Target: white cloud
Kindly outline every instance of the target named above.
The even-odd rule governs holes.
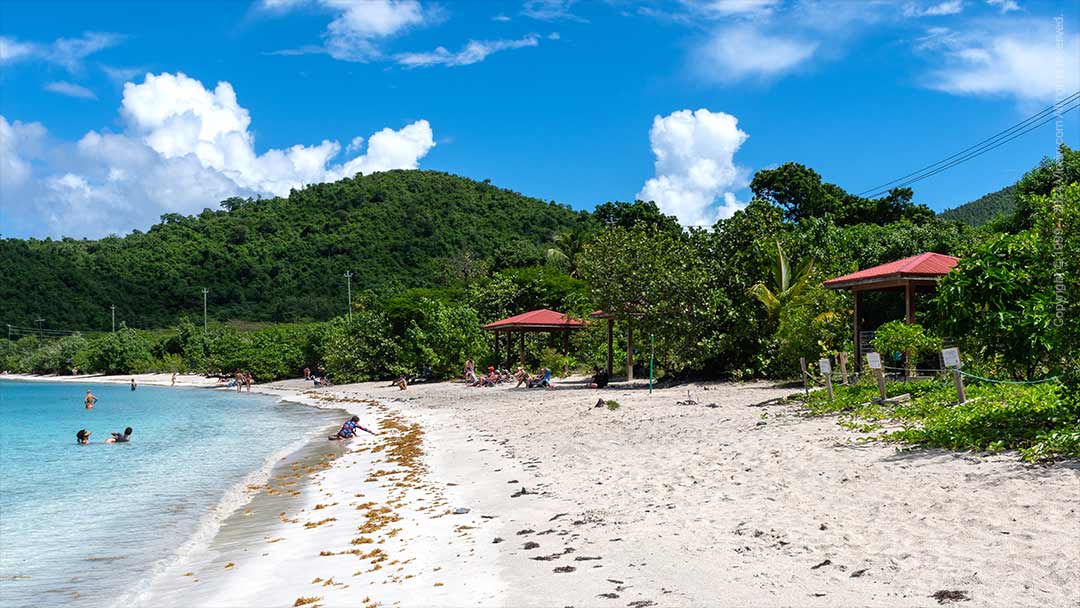
[[[986,0],[987,4],[998,8],[1001,13],[1007,13],[1013,11],[1017,11],[1021,8],[1015,0]]]
[[[290,189],[364,173],[398,169],[414,169],[435,144],[429,122],[420,119],[400,129],[383,129],[368,137],[366,151],[339,164],[332,163],[342,148],[337,141],[325,140],[314,146],[299,145],[257,153],[248,110],[241,106],[230,83],[220,81],[212,91],[183,74],[148,74],[142,84],[125,84],[121,112],[125,132],[88,131],[78,142],[58,145],[49,155],[52,160],[47,166],[36,170],[27,160],[31,147],[22,144],[45,135],[40,125],[0,122],[0,148],[5,192],[19,191],[19,199],[28,202],[15,223],[36,234],[95,236],[148,225],[164,212],[194,213],[230,196],[287,195]],[[358,152],[365,139],[352,138],[347,152]]]
[[[666,214],[673,214],[685,225],[710,225],[719,219],[728,217],[742,207],[731,191],[743,187],[746,173],[734,164],[734,155],[749,136],[740,130],[735,117],[725,113],[700,109],[696,111],[681,110],[664,117],[655,116],[650,133],[650,143],[655,156],[655,177],[648,180],[636,197],[642,200],[653,200]]]
[[[697,48],[693,60],[702,76],[708,80],[729,81],[752,77],[769,77],[778,75],[793,69],[811,58],[818,47],[818,43],[797,38],[766,34],[751,26],[741,25],[714,32],[706,42]]]
[[[5,36],[0,36],[0,63],[12,62],[22,58],[31,56],[37,52],[37,48],[35,44],[21,42],[13,38]]]
[[[904,15],[908,17],[928,17],[958,14],[963,11],[963,4],[962,0],[947,0],[937,4],[925,7],[915,4],[909,4],[904,7]]]
[[[434,51],[419,53],[403,53],[395,56],[395,60],[401,65],[408,67],[425,67],[437,65],[452,66],[460,66],[469,65],[483,61],[487,56],[500,51],[539,46],[538,37],[533,33],[520,39],[479,41],[471,40],[460,50],[452,53],[443,47],[437,47]]]
[[[546,21],[567,20],[584,22],[586,20],[572,13],[570,9],[576,2],[576,0],[528,0],[524,3],[521,14],[529,18]]]
[[[504,14],[499,14],[490,18],[494,21],[501,22],[506,22],[511,21],[511,17]]]
[[[368,62],[379,58],[382,54],[377,42],[416,26],[424,25],[438,18],[438,9],[425,9],[418,0],[302,0],[262,0],[261,7],[275,13],[284,13],[307,4],[317,5],[335,15],[323,34],[323,46],[306,45],[296,49],[286,49],[272,54],[293,55],[325,52],[335,59],[354,62]]]
[[[932,52],[939,67],[929,73],[927,87],[958,95],[1010,96],[1019,100],[1049,102],[1063,89],[1067,94],[1080,88],[1080,34],[1064,34],[1062,49],[1057,48],[1052,24],[1035,21],[1020,23],[1010,21],[961,33],[939,27],[918,42],[917,49]]]
[[[19,41],[11,37],[0,37],[0,63],[11,63],[22,60],[39,59],[64,67],[68,72],[82,72],[84,59],[90,55],[119,43],[123,38],[115,33],[86,32],[81,38],[60,38],[48,44],[42,44]]]
[[[83,86],[68,82],[61,81],[51,82],[45,85],[45,90],[67,96],[84,99],[97,99],[96,94],[91,90]]]
[[[346,147],[346,153],[351,153],[360,149],[361,149],[365,138],[361,136],[355,136]]]
[[[30,159],[36,154],[46,133],[44,127],[39,123],[24,123],[17,121],[10,123],[0,114],[0,193],[6,192],[25,183],[31,175],[31,164]]]
[[[681,3],[696,12],[713,17],[744,16],[754,16],[769,15],[781,4],[781,0],[681,0]]]

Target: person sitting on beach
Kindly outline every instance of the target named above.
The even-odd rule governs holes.
[[[93,409],[94,405],[98,399],[93,395],[90,389],[86,389],[86,395],[84,401],[85,409]]]
[[[81,430],[77,432],[77,443],[83,445],[89,444],[89,440],[91,433],[85,429],[81,429]]]
[[[550,380],[551,372],[549,368],[543,368],[538,376],[534,378],[527,383],[527,388],[535,388],[540,387],[547,388],[551,388]]]
[[[364,431],[374,436],[378,434],[359,424],[359,416],[354,416],[344,423],[336,435],[330,436],[329,435],[328,440],[335,440],[348,439],[356,436],[358,430]]]
[[[398,387],[400,391],[401,390],[407,390],[408,385],[408,381],[405,375],[402,374],[395,380],[394,385]]]
[[[125,443],[130,441],[130,437],[133,431],[131,427],[127,427],[122,434],[115,432],[111,433],[112,437],[104,441],[108,444],[115,443]]]
[[[484,377],[480,378],[471,386],[475,387],[492,387],[496,385],[499,379],[499,377],[493,366],[488,366],[488,372]]]
[[[610,378],[605,368],[596,367],[589,387],[598,389],[606,387],[608,385]]]
[[[311,371],[309,367],[305,367],[303,370],[303,376],[304,380],[310,380],[311,378]]]
[[[515,388],[520,387],[525,384],[533,380],[533,377],[525,371],[525,369],[521,366],[519,366],[514,374],[514,379],[518,380]]]
[[[475,372],[475,365],[472,359],[469,357],[465,363],[464,371],[464,375],[466,383],[471,386],[475,386],[479,380]]]

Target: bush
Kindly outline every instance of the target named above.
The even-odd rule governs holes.
[[[328,373],[336,383],[364,381],[388,377],[404,371],[398,363],[401,348],[392,336],[390,324],[385,315],[375,311],[360,311],[354,313],[354,320],[350,324],[346,318],[337,318],[329,324],[322,343],[320,355]]]
[[[122,327],[115,332],[107,333],[88,341],[84,348],[78,351],[74,357],[75,367],[85,372],[115,374],[138,372],[148,367],[153,358],[151,352],[152,342],[138,331],[126,327]]]
[[[885,355],[898,353],[904,355],[907,374],[913,375],[918,360],[921,355],[939,350],[941,345],[940,340],[928,335],[922,326],[917,324],[909,324],[902,320],[894,320],[881,325],[876,331],[872,344],[876,351]]]

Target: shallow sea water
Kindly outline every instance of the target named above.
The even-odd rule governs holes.
[[[261,395],[223,391],[142,386],[133,392],[125,385],[0,381],[0,606],[100,606],[118,603],[200,541],[209,542],[221,521],[249,499],[246,485],[269,471],[272,464],[341,421],[341,412],[315,409]],[[130,444],[102,444],[111,432],[120,432],[128,425],[134,429]],[[99,399],[93,411],[84,410],[83,397],[89,387]],[[75,435],[82,427],[92,432],[90,445],[77,445]]]

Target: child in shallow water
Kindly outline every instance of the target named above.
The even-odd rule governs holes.
[[[84,429],[82,429],[77,432],[77,443],[83,445],[89,444],[89,438],[92,433]]]

